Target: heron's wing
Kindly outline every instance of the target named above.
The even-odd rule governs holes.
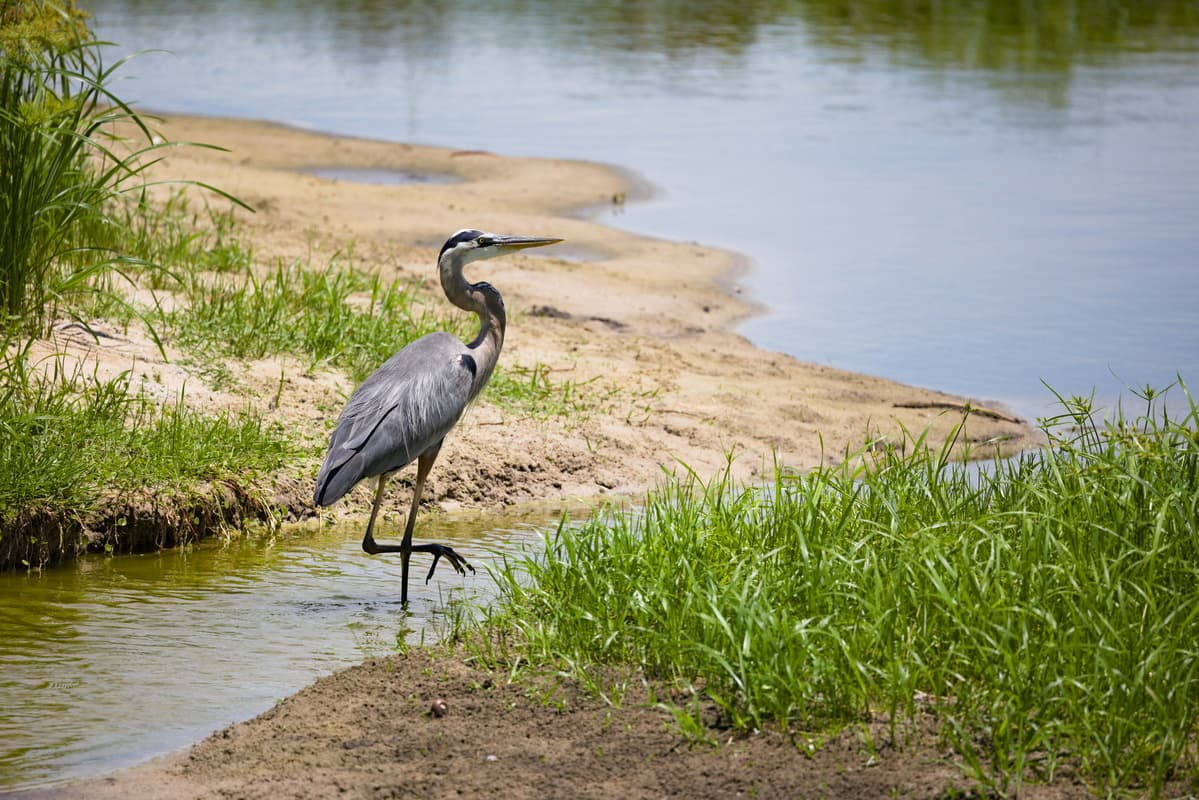
[[[344,495],[360,480],[399,469],[442,440],[458,420],[469,401],[477,367],[468,349],[451,334],[434,333],[414,341],[386,362],[360,385],[351,397],[335,428],[325,460],[318,474],[315,501],[319,505],[329,505]]]

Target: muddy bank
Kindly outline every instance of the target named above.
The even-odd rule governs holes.
[[[189,750],[103,779],[21,795],[30,798],[304,798],[492,797],[677,798],[935,798],[977,796],[936,734],[937,721],[931,711],[893,730],[884,717],[870,717],[832,737],[771,730],[742,736],[724,728],[712,707],[704,712],[705,728],[690,739],[679,734],[669,712],[655,706],[658,699],[686,703],[688,698],[633,674],[620,677],[626,688],[615,706],[569,682],[549,675],[519,683],[470,664],[464,652],[433,648],[366,662],[317,682],[255,719],[216,733]],[[1064,766],[1051,786],[1027,786],[1023,798],[1080,798],[1090,796]]]
[[[52,567],[88,552],[135,553],[185,545],[213,535],[237,532],[252,523],[277,524],[287,517],[286,508],[304,509],[304,502],[295,483],[273,484],[264,481],[242,482],[230,480],[204,483],[186,492],[159,493],[144,491],[115,495],[103,501],[98,509],[83,513],[42,507],[23,510],[4,522],[4,534],[0,541],[0,569]]]

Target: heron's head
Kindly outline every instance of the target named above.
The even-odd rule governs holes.
[[[548,245],[560,242],[560,238],[531,237],[495,234],[471,229],[464,229],[451,236],[443,246],[439,258],[439,263],[463,265],[470,262],[504,255],[518,250]]]

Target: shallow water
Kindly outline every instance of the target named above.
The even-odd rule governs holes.
[[[742,328],[755,342],[800,358],[1006,403],[1028,416],[1045,412],[1051,399],[1041,379],[1068,395],[1098,391],[1105,401],[1120,389],[1199,375],[1199,105],[1199,11],[1187,0],[1118,4],[1089,0],[928,4],[881,0],[809,0],[707,3],[684,10],[670,2],[482,3],[466,0],[396,4],[372,0],[291,3],[91,0],[100,33],[128,49],[165,48],[173,54],[142,56],[126,67],[121,92],[152,108],[271,119],[338,133],[502,152],[607,161],[640,172],[661,190],[651,202],[628,204],[601,218],[641,232],[732,248],[754,259],[744,288],[771,310]]]
[[[445,174],[403,170],[364,168],[332,167],[310,167],[300,171],[316,177],[348,182],[387,185],[410,184],[452,184],[461,180],[456,176]]]
[[[553,522],[546,513],[523,517],[464,514],[422,517],[420,540],[452,543],[479,572],[460,579],[443,562],[430,585],[422,583],[428,560],[415,558],[408,615],[399,604],[399,558],[369,557],[360,550],[360,526],[311,526],[146,555],[84,558],[65,567],[27,574],[0,574],[0,790],[105,772],[181,748],[230,723],[253,716],[321,676],[374,655],[394,652],[400,639],[413,643],[435,641],[448,623],[445,615],[461,600],[482,600],[492,583],[485,570],[502,554],[539,540],[539,529]]]

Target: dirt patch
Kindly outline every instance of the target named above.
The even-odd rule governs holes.
[[[401,656],[369,661],[317,682],[257,718],[216,733],[187,752],[104,779],[29,795],[59,798],[397,798],[401,797],[762,798],[930,798],[978,796],[936,736],[936,719],[929,715],[899,728],[897,737],[882,719],[866,720],[826,739],[778,732],[735,735],[713,723],[703,733],[714,745],[681,737],[668,712],[654,706],[647,686],[634,674],[618,708],[557,677],[510,684],[503,676],[468,665],[460,652],[421,648]],[[1023,796],[1031,798],[1069,798],[1090,796],[1066,774],[1060,774],[1054,786],[1030,786]]]

